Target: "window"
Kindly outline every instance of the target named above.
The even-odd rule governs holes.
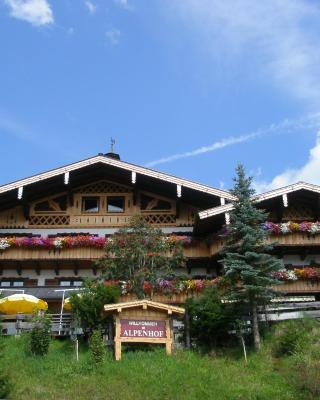
[[[21,280],[16,280],[18,281],[13,281],[12,284],[14,287],[22,287],[24,286],[24,282]]]
[[[71,286],[71,281],[68,281],[64,280],[66,281],[60,281],[60,286]]]
[[[99,197],[83,197],[82,202],[82,211],[85,212],[90,213],[94,213],[99,212]]]
[[[7,280],[1,281],[0,286],[3,287],[23,287],[24,285],[24,281],[20,279],[17,280],[13,279],[9,279],[11,280]]]
[[[107,198],[107,212],[110,213],[120,213],[124,212],[125,206],[125,198],[123,197],[117,197],[113,196]]]
[[[78,287],[82,286],[82,281],[78,279],[79,280],[69,279],[67,278],[63,280],[60,280],[59,285],[62,286],[69,287],[71,286]]]

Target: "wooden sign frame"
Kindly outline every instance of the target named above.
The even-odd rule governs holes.
[[[172,354],[173,346],[173,327],[172,320],[174,315],[183,315],[185,311],[183,308],[173,306],[148,300],[138,300],[130,302],[105,305],[104,309],[106,313],[113,314],[115,317],[115,335],[114,339],[115,347],[115,359],[120,361],[122,350],[122,343],[140,343],[161,344],[165,345],[167,354]],[[139,321],[142,323],[149,321],[165,321],[165,337],[161,338],[155,337],[125,337],[121,336],[121,320]]]

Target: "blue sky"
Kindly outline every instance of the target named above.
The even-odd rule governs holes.
[[[261,191],[302,180],[320,184],[320,59],[320,24],[320,2],[310,0],[270,0],[266,2],[247,0],[65,0],[0,0],[0,90],[1,184],[108,151],[111,136],[116,139],[116,149],[124,160],[218,187],[230,188],[236,162],[243,162],[249,173],[254,175],[257,189]]]

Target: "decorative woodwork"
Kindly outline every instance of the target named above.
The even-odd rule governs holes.
[[[313,221],[314,219],[314,213],[312,209],[311,208],[304,205],[293,205],[286,208],[283,211],[282,220],[283,222],[290,221],[300,222],[305,221]]]
[[[117,183],[106,181],[99,181],[92,184],[86,185],[74,190],[75,193],[87,194],[106,193],[129,193],[133,190],[131,188],[117,184]]]
[[[59,226],[70,225],[70,216],[68,215],[38,215],[34,216],[30,216],[29,225],[30,226]]]
[[[148,223],[158,225],[175,225],[176,223],[176,215],[174,214],[149,214],[147,215],[143,214],[143,219]]]

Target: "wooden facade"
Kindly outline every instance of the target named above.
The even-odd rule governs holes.
[[[84,247],[55,249],[16,247],[5,247],[4,239],[12,237],[31,237],[35,238],[92,235],[103,238],[110,236],[118,229],[126,225],[132,216],[139,215],[152,225],[160,228],[168,235],[189,236],[191,243],[184,247],[184,254],[187,259],[187,269],[178,273],[189,278],[215,278],[220,272],[219,253],[224,243],[219,233],[228,220],[234,198],[229,192],[203,185],[123,162],[114,154],[100,155],[0,187],[0,291],[6,289],[24,289],[47,288],[52,300],[62,295],[54,294],[54,289],[77,287],[85,277],[96,277],[99,273],[94,262],[103,256],[103,248]],[[299,222],[306,221],[312,222],[320,220],[320,186],[301,183],[259,195],[254,199],[260,207],[268,211],[270,221],[281,223],[289,221]],[[276,254],[283,259],[285,264],[304,266],[320,263],[320,234],[311,235],[302,231],[269,237],[269,241],[276,241]],[[290,293],[320,293],[318,283],[296,282],[278,286],[277,290]],[[190,294],[156,295],[155,300],[175,304],[182,304]]]

